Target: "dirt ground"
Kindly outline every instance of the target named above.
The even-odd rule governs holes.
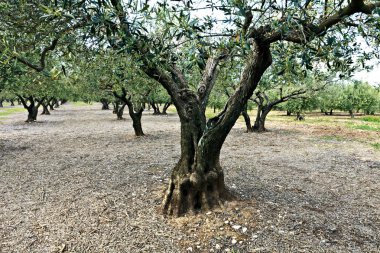
[[[63,105],[49,116],[38,116],[39,123],[25,124],[26,113],[13,114],[0,124],[0,252],[202,252],[380,252],[380,152],[367,144],[359,141],[322,138],[323,134],[331,135],[332,129],[283,123],[269,122],[267,126],[271,131],[261,134],[244,134],[244,125],[241,121],[233,128],[222,150],[221,163],[225,170],[226,183],[239,199],[225,204],[225,208],[190,217],[165,218],[158,212],[162,196],[170,171],[179,157],[179,122],[176,115],[154,116],[147,113],[143,116],[143,128],[147,136],[138,138],[134,137],[130,118],[119,122],[111,111],[102,111],[99,104],[89,106]],[[372,133],[373,138],[380,140],[380,133]]]

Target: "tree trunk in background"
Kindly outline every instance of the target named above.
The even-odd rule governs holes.
[[[160,115],[161,113],[160,109],[159,108],[159,104],[156,104],[153,100],[150,104],[153,109],[154,110],[153,115]]]
[[[40,114],[43,115],[50,115],[49,109],[48,108],[48,104],[46,103],[42,103],[43,109],[42,113]]]
[[[5,100],[0,99],[0,107],[3,107],[3,101]]]
[[[117,113],[119,109],[119,103],[120,105],[119,101],[117,101],[113,103],[113,114],[117,114]]]
[[[246,131],[247,133],[252,132],[253,132],[253,127],[252,127],[250,118],[247,112],[247,108],[246,108],[242,111],[242,115],[245,121],[246,127]]]
[[[126,105],[126,103],[123,103],[122,106],[118,107],[117,110],[116,115],[117,113],[117,119],[119,120],[123,120],[123,115],[124,109]]]
[[[349,114],[351,118],[354,118],[354,115],[353,110],[349,110]]]
[[[39,103],[38,101],[36,105],[35,99],[31,96],[28,97],[24,99],[24,97],[17,95],[19,98],[25,109],[27,109],[28,113],[28,117],[26,121],[27,122],[29,123],[37,121],[38,109],[41,104],[40,101]],[[29,105],[28,106],[27,101],[29,101]],[[43,100],[42,98],[41,102]]]
[[[291,116],[292,112],[288,110],[287,109],[286,114],[287,116]]]
[[[265,124],[266,118],[269,113],[271,109],[272,108],[267,108],[266,106],[259,108],[257,114],[253,128],[253,131],[258,132],[264,132],[266,131]]]
[[[170,102],[166,102],[163,107],[162,112],[163,115],[167,115],[167,110],[170,106],[172,103]]]
[[[142,129],[141,119],[142,117],[142,112],[143,110],[140,111],[136,113],[133,113],[131,116],[133,124],[134,131],[136,136],[144,136],[144,133]]]
[[[59,106],[59,100],[58,99],[54,99],[54,108],[59,108],[60,104]]]
[[[109,110],[109,101],[108,101],[105,99],[101,99],[100,101],[102,104],[102,110]]]

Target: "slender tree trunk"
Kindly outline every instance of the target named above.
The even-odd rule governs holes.
[[[329,115],[333,115],[333,109],[330,109]]]
[[[113,114],[117,114],[119,110],[119,103],[120,105],[119,101],[115,101],[113,104]]]
[[[142,110],[136,113],[130,114],[131,118],[132,118],[133,126],[135,133],[136,136],[144,136],[144,133],[142,129],[141,119],[142,117]]]
[[[117,111],[116,115],[117,113],[117,119],[119,120],[123,120],[123,115],[124,109],[126,105],[126,103],[123,103],[122,106],[118,107]]]
[[[154,110],[153,115],[160,115],[161,113],[159,107],[158,103],[157,105],[153,100],[150,104],[153,109]]]
[[[250,118],[247,112],[247,108],[246,108],[242,111],[242,115],[245,121],[246,127],[246,131],[247,133],[252,132],[253,132],[253,127],[252,127]]]
[[[3,101],[5,100],[0,99],[0,107],[3,107]]]
[[[15,106],[14,101],[12,98],[10,101],[10,106]]]
[[[167,115],[167,110],[170,106],[172,103],[170,102],[166,102],[163,107],[162,112],[163,115]]]
[[[48,104],[46,103],[42,103],[43,109],[42,113],[40,114],[43,115],[50,115],[49,109],[48,108]]]
[[[351,118],[354,118],[354,115],[353,110],[349,110],[349,114]]]
[[[291,116],[292,112],[289,110],[287,110],[286,114],[287,116]]]

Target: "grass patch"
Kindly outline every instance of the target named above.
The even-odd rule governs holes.
[[[362,121],[371,122],[380,123],[380,117],[378,116],[366,116],[361,118]]]
[[[70,102],[71,105],[79,107],[82,106],[87,106],[92,104],[90,103],[91,104],[81,101],[78,101],[74,102]]]
[[[368,125],[350,125],[350,127],[354,129],[358,129],[368,131],[380,131],[380,127]]]
[[[345,139],[344,137],[340,136],[331,135],[327,135],[325,136],[321,136],[320,139],[330,141],[344,141]]]
[[[372,143],[371,146],[378,150],[380,150],[380,143]]]
[[[26,110],[23,108],[0,108],[0,117],[4,117],[10,115],[14,113],[20,112],[24,112]]]

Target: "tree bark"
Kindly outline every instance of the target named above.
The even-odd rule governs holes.
[[[242,111],[242,115],[245,121],[246,127],[246,131],[247,133],[252,132],[253,132],[253,127],[252,127],[250,118],[247,112],[247,108],[246,108]]]
[[[133,112],[133,110],[129,110],[129,113],[133,123],[133,128],[136,136],[144,136],[144,131],[143,133],[141,121],[143,109],[141,109],[141,110],[137,112]]]
[[[153,115],[160,115],[161,113],[158,102],[157,104],[153,101],[151,101],[150,104],[153,109],[154,113],[153,111]]]
[[[109,110],[109,101],[108,101],[105,99],[101,99],[100,101],[102,104],[102,110]]]
[[[43,109],[42,113],[40,114],[43,115],[50,115],[49,109],[48,108],[48,104],[46,103],[42,103]]]
[[[349,114],[351,118],[354,118],[354,115],[353,110],[349,110]]]
[[[152,77],[159,76],[164,87],[168,90],[180,118],[181,126],[181,156],[179,161],[172,171],[170,181],[163,202],[163,213],[178,216],[199,211],[204,211],[221,206],[223,201],[229,199],[231,195],[225,186],[223,171],[219,161],[220,151],[226,138],[245,106],[248,100],[252,95],[263,73],[271,65],[271,58],[269,46],[254,44],[254,48],[248,58],[240,80],[239,87],[229,99],[223,111],[217,116],[206,121],[205,112],[209,91],[206,90],[214,84],[207,84],[198,88],[198,95],[186,88],[178,89],[174,88],[170,81],[163,73],[159,75],[155,72],[149,73]],[[204,74],[211,73],[208,62]],[[213,78],[204,78],[203,80],[211,82]],[[185,86],[184,82],[180,82],[179,88]]]
[[[4,100],[0,99],[0,107],[3,107],[3,101]]]
[[[167,110],[170,106],[172,103],[170,102],[166,102],[163,107],[162,112],[163,115],[167,115]]]
[[[10,101],[10,106],[15,106],[14,101],[13,99],[8,100]]]
[[[32,96],[30,96],[24,99],[24,97],[17,95],[19,98],[25,109],[27,109],[28,113],[28,117],[26,121],[25,122],[31,123],[37,121],[38,109],[41,104],[41,102],[43,99],[41,101],[37,101],[37,105],[35,102],[35,98]],[[28,105],[27,101],[29,101],[29,105]]]
[[[129,97],[125,88],[122,88],[122,94],[120,95],[115,91],[114,90],[113,95],[118,99],[123,102],[123,106],[119,108],[118,115],[118,119],[122,119],[122,116],[125,106],[129,107],[128,108],[128,112],[132,120],[132,125],[134,129],[136,137],[137,136],[144,136],[144,133],[142,129],[141,119],[142,117],[142,113],[144,109],[142,105],[138,110],[135,111],[135,107],[131,99],[131,98],[130,94]],[[119,113],[121,113],[120,118],[119,117]]]
[[[123,117],[124,109],[126,105],[126,103],[123,103],[122,105],[117,108],[117,113],[116,111],[117,117],[118,120],[122,120],[124,119]]]
[[[255,121],[253,128],[253,131],[258,132],[264,132],[266,131],[265,124],[266,118],[269,113],[270,112],[272,108],[267,108],[267,106],[263,106],[265,107],[259,107]]]

